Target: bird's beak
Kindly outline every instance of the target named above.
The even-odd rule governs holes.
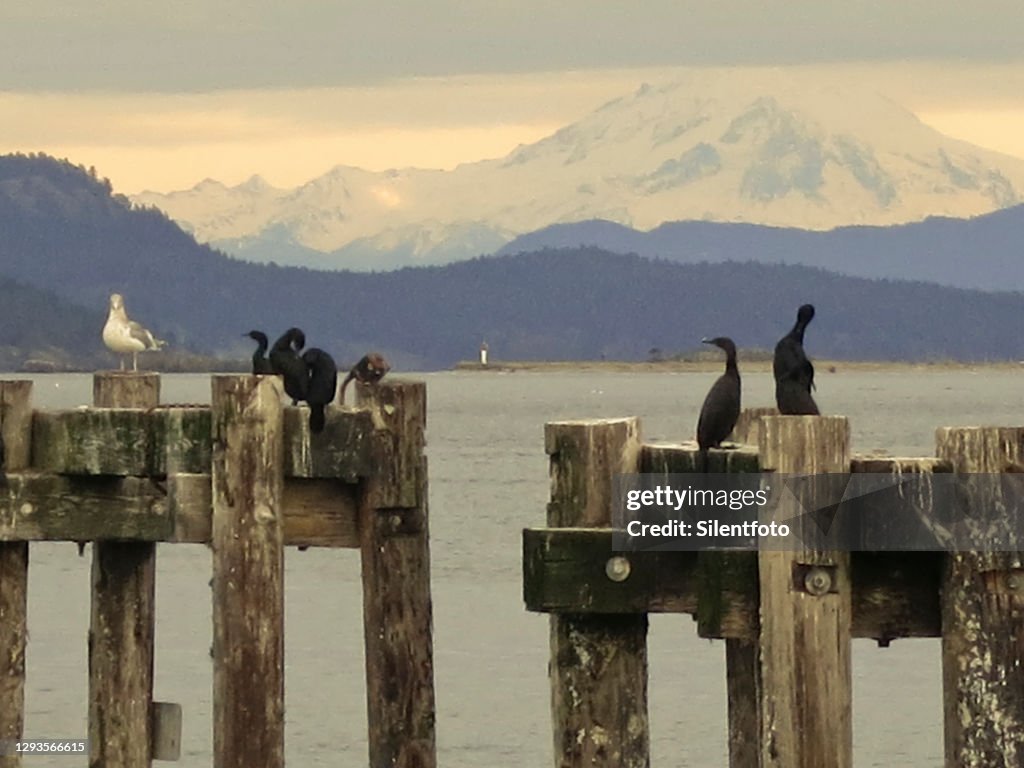
[[[706,344],[710,344],[712,343],[712,339],[706,337],[702,338],[701,343]]]

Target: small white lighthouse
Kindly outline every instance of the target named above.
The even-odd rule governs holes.
[[[489,348],[487,342],[483,341],[480,346],[479,354],[480,364],[482,366],[487,366],[488,362],[488,352]]]

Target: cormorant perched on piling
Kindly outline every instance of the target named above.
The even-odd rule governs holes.
[[[814,368],[803,349],[804,332],[816,313],[813,305],[805,304],[799,308],[796,322],[792,330],[777,343],[774,354],[773,371],[776,384],[776,400],[780,413],[784,415],[819,415],[819,410],[811,394],[813,383]]]
[[[306,399],[309,378],[306,365],[298,353],[305,345],[305,334],[299,329],[294,327],[287,330],[274,344],[270,351],[269,360],[273,373],[281,375],[283,379],[285,392],[292,398],[292,405],[297,405],[299,401]]]
[[[308,387],[306,397],[311,409],[309,420],[310,429],[312,433],[319,433],[324,429],[325,421],[325,407],[333,401],[336,393],[337,385],[337,368],[334,359],[322,349],[312,348],[303,353],[302,357],[308,372]]]
[[[718,447],[734,428],[740,412],[741,392],[741,382],[738,370],[735,343],[728,337],[717,337],[712,339],[703,339],[702,343],[714,345],[726,352],[725,371],[713,384],[704,401],[697,426],[697,439],[702,458],[702,472],[707,470],[707,452],[709,448]]]
[[[246,335],[257,342],[258,345],[252,356],[252,370],[253,374],[273,374],[274,370],[266,355],[268,347],[268,338],[262,331],[252,330]]]
[[[374,384],[380,381],[390,369],[390,365],[380,353],[372,352],[366,355],[357,363],[352,368],[342,383],[340,395],[340,402],[344,405],[345,391],[348,383],[354,379],[363,384]]]

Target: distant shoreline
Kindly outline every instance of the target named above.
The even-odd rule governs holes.
[[[477,362],[461,361],[453,367],[454,371],[488,373],[540,372],[615,372],[642,373],[692,373],[721,371],[722,362],[715,360],[650,362],[646,361],[585,361],[494,361],[485,366]],[[996,370],[1013,370],[1024,369],[1024,361],[967,362],[949,361],[920,362],[832,360],[814,359],[815,371],[820,375],[853,371],[903,371],[934,372],[977,369]],[[771,373],[771,360],[744,361],[741,356],[739,363],[741,371]]]

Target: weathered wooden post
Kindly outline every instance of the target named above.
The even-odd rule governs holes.
[[[700,636],[714,638],[725,637],[728,715],[729,768],[758,768],[760,745],[759,693],[760,689],[759,647],[757,641],[758,610],[756,590],[757,574],[757,552],[704,551],[698,554],[700,596],[696,615]],[[659,474],[684,474],[701,472],[702,463],[697,445],[690,442],[686,450],[650,445],[643,446],[641,471]],[[713,473],[752,473],[760,470],[759,457],[756,450],[747,447],[736,449],[709,450],[705,469]],[[757,420],[763,415],[778,414],[775,408],[756,408],[743,411],[730,440],[757,445],[760,428]],[[743,634],[730,627],[730,636],[725,636],[723,624],[726,612],[745,618],[743,625],[748,628]]]
[[[995,534],[1005,541],[1016,541],[1017,551],[1000,552],[958,551],[948,554],[941,592],[943,685],[946,765],[961,768],[1007,768],[1024,764],[1024,551],[1017,515],[1000,514],[1005,509],[1020,510],[1020,499],[1003,499],[1003,489],[992,479],[978,481],[973,489],[969,477],[966,482],[969,536],[979,549]],[[951,461],[954,471],[964,473],[1002,473],[1009,464],[1019,464],[1024,456],[1024,428],[941,428],[937,430],[937,457]],[[966,548],[972,542],[960,541]]]
[[[89,637],[89,717],[90,765],[108,767],[151,766],[152,706],[155,610],[155,544],[148,542],[95,541],[93,549],[91,607],[91,623]],[[160,375],[152,373],[111,372],[98,372],[94,377],[94,406],[101,408],[150,408],[159,404]]]
[[[554,733],[554,764],[560,768],[599,766],[619,768],[646,768],[650,764],[647,698],[647,614],[553,614],[550,618],[552,712]],[[640,425],[636,418],[547,423],[545,430],[545,450],[550,455],[551,495],[547,518],[548,527],[611,527],[614,475],[640,471]]]
[[[424,454],[426,419],[426,384],[391,380],[372,386],[357,385],[357,403],[372,410],[376,429],[373,447],[376,471],[363,487],[359,510],[368,714],[369,765],[373,768],[433,768],[436,764],[435,699],[434,695],[427,472]]]
[[[284,761],[284,621],[282,500],[283,492],[283,391],[280,378],[236,375],[212,377],[212,490],[214,721],[214,768],[282,768]]]
[[[757,407],[743,409],[740,414],[729,440],[740,443],[757,446],[759,442],[760,428],[760,419],[764,416],[780,415],[778,409],[774,407]]]
[[[24,716],[26,621],[27,611],[28,542],[0,542],[0,741],[18,739],[23,736]],[[22,470],[29,465],[32,415],[31,406],[32,381],[0,381],[0,426],[5,448],[4,470]],[[0,768],[18,768],[21,764],[20,754],[0,757]],[[5,491],[5,481],[0,481],[0,492]]]
[[[787,522],[794,531],[792,551],[759,550],[760,612],[760,678],[751,681],[755,690],[749,692],[760,702],[761,768],[849,768],[852,764],[852,702],[850,650],[851,596],[848,552],[821,551],[800,542],[799,525],[813,525],[807,515]],[[849,428],[845,417],[767,416],[760,419],[759,451],[762,469],[788,474],[849,473]],[[789,518],[794,510],[786,509],[781,517]]]

